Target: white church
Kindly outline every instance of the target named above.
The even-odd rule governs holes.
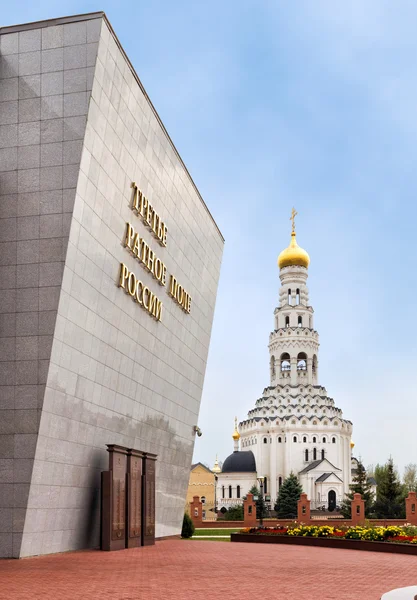
[[[226,458],[220,471],[217,460],[213,470],[217,475],[217,503],[219,509],[240,503],[251,487],[259,484],[259,478],[263,477],[263,488],[267,503],[273,507],[283,481],[292,472],[297,475],[303,490],[310,497],[312,509],[324,507],[331,510],[342,502],[351,482],[352,423],[343,418],[342,410],[336,407],[333,399],[328,396],[325,388],[319,384],[318,373],[319,334],[314,328],[314,311],[309,302],[307,282],[310,259],[308,253],[297,245],[294,220],[296,214],[293,208],[292,217],[292,229],[290,245],[278,256],[281,285],[279,296],[279,305],[274,312],[274,328],[269,337],[270,371],[270,383],[247,416],[238,426],[236,421],[233,435],[234,452]]]

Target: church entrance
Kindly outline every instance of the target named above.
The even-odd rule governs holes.
[[[329,512],[331,512],[335,510],[336,506],[336,493],[334,490],[330,490],[328,493],[328,508]]]

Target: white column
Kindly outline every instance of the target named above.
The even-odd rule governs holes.
[[[270,453],[270,462],[269,481],[271,501],[272,505],[274,503],[277,497],[277,470],[276,466],[277,464],[277,436],[276,432],[271,433],[271,434]]]

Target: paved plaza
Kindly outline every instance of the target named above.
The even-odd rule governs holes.
[[[389,554],[301,547],[227,543],[206,541],[164,540],[151,547],[114,552],[84,551],[17,560],[0,560],[0,598],[6,600],[97,600],[197,600],[216,599],[243,600],[261,597],[286,600],[379,600],[383,592],[398,587],[410,586],[417,583],[417,557]]]

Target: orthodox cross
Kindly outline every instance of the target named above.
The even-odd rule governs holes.
[[[295,233],[295,217],[298,213],[296,211],[293,207],[290,219],[292,222],[292,232]]]

